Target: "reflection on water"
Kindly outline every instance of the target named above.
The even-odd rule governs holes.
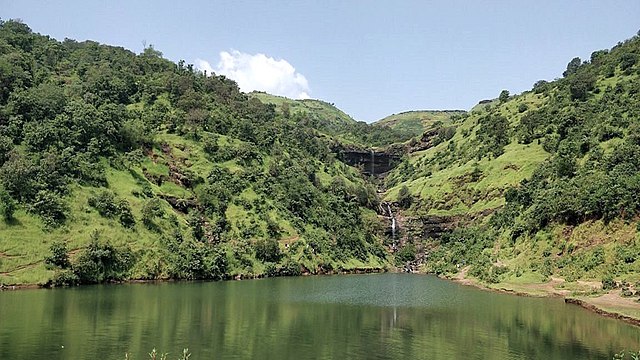
[[[487,359],[610,359],[613,353],[625,349],[636,349],[640,344],[640,329],[618,321],[601,317],[557,299],[526,298],[483,291],[440,280],[431,276],[400,274],[380,274],[266,279],[236,282],[142,284],[10,292],[0,293],[0,359],[123,359],[126,351],[136,359],[144,359],[153,347],[176,356],[187,346],[193,354],[192,359],[249,359],[443,359],[462,358]]]

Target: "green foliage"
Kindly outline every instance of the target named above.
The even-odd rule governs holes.
[[[244,273],[296,274],[303,265],[325,269],[365,263],[372,257],[385,258],[373,211],[377,210],[376,184],[367,184],[357,171],[336,160],[336,148],[384,146],[420,135],[408,147],[426,147],[424,158],[406,158],[389,177],[400,207],[410,211],[483,211],[507,204],[487,228],[475,225],[442,237],[431,266],[435,272],[448,272],[467,265],[481,278],[491,282],[503,276],[492,254],[494,240],[506,233],[513,245],[556,223],[573,226],[588,220],[637,219],[640,164],[639,87],[636,79],[638,39],[634,38],[609,51],[593,53],[590,63],[572,59],[562,80],[537,82],[532,91],[511,98],[505,91],[498,101],[471,114],[430,112],[399,114],[390,122],[374,126],[354,121],[330,104],[314,100],[292,101],[263,94],[244,95],[233,81],[219,75],[204,76],[192,66],[163,59],[161,53],[149,46],[140,54],[92,42],[58,41],[32,32],[26,25],[11,21],[0,23],[0,186],[0,203],[4,217],[10,215],[31,226],[34,214],[44,220],[48,240],[77,236],[89,223],[107,227],[114,221],[100,221],[94,211],[83,211],[86,200],[100,215],[122,223],[102,234],[104,241],[93,240],[75,259],[70,270],[55,271],[59,284],[101,281],[135,276],[216,279]],[[603,268],[602,255],[590,254],[575,260],[578,268],[596,273]],[[116,243],[127,237],[138,254],[110,245],[109,237]],[[540,261],[536,266],[545,274],[557,264]],[[433,179],[440,188],[427,187],[423,178]],[[47,47],[60,49],[58,56],[48,56]],[[282,254],[279,238],[292,246]],[[144,227],[136,227],[135,215],[140,214]],[[503,190],[515,184],[505,200]],[[81,237],[72,243],[87,244]]]
[[[488,115],[479,120],[479,124],[480,126],[477,132],[477,139],[480,144],[480,148],[478,152],[478,159],[490,153],[494,157],[498,157],[504,153],[504,147],[510,143],[510,126],[508,121],[504,116]]]
[[[510,92],[507,90],[502,90],[499,95],[498,100],[502,103],[507,102],[505,101],[509,100]]]
[[[398,194],[397,201],[399,206],[404,209],[408,209],[411,205],[412,201],[412,196],[408,187],[406,186],[402,186],[399,191]]]
[[[128,272],[133,264],[133,255],[128,248],[116,248],[110,242],[99,240],[99,234],[94,232],[90,241],[85,250],[79,253],[72,265],[72,268],[80,283],[98,283],[123,279],[127,278]]]
[[[60,268],[61,269],[68,269],[71,265],[68,254],[67,246],[65,242],[56,241],[50,245],[50,255],[45,258],[45,263],[51,266]]]
[[[563,73],[563,76],[567,77],[577,72],[580,67],[582,63],[580,58],[578,57],[574,57],[568,64],[566,69]]]
[[[412,243],[407,243],[399,249],[395,254],[396,264],[398,265],[402,265],[406,263],[414,261],[416,256],[416,246]]]
[[[117,204],[117,208],[119,215],[119,220],[122,225],[127,228],[133,228],[136,222],[133,214],[131,207],[129,203],[126,199],[120,199]]]
[[[114,193],[108,190],[100,190],[98,193],[89,197],[88,201],[88,205],[96,209],[100,215],[109,218],[116,216],[119,212],[118,204],[116,204],[116,199]]]
[[[617,284],[613,277],[609,275],[606,275],[602,280],[602,286],[603,290],[611,290],[616,288],[617,286]]]
[[[196,241],[182,240],[178,237],[173,239],[165,239],[166,246],[168,251],[167,255],[169,267],[169,274],[172,278],[181,279],[211,279],[218,280],[225,279],[227,275],[229,263],[225,252],[222,248]]]
[[[529,106],[527,104],[523,103],[518,106],[518,111],[519,113],[523,113],[529,109]]]
[[[15,201],[4,189],[0,188],[0,211],[2,215],[5,222],[9,222],[13,220],[15,211],[16,211],[17,205]]]
[[[136,222],[129,202],[125,199],[118,199],[112,191],[104,189],[94,194],[91,195],[88,200],[88,204],[92,207],[96,209],[101,216],[109,218],[117,217],[123,227],[132,228]]]
[[[157,225],[154,220],[165,215],[161,200],[157,198],[153,198],[148,200],[144,203],[141,211],[143,224],[150,230],[157,230]]]
[[[66,221],[69,208],[60,195],[54,192],[42,190],[35,195],[34,202],[30,206],[30,210],[34,213],[40,215],[43,219],[46,225],[52,227],[56,227],[62,224]]]
[[[587,99],[590,91],[594,89],[596,79],[593,74],[585,71],[577,73],[569,78],[569,88],[572,100],[579,100],[583,101]]]
[[[69,269],[57,269],[54,274],[54,275],[50,281],[50,284],[54,286],[73,286],[79,284],[80,279],[79,279],[77,274],[73,270]]]
[[[264,262],[270,262],[277,263],[283,255],[280,250],[279,243],[274,239],[266,239],[257,241],[254,245],[257,259]]]

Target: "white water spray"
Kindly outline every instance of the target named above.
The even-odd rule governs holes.
[[[391,223],[392,237],[393,238],[395,244],[396,230],[396,220],[390,207],[389,203],[387,203],[387,210],[388,214],[392,221]]]

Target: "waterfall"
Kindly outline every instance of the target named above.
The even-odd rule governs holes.
[[[373,176],[375,175],[374,168],[375,156],[375,152],[372,148],[371,150],[371,176]]]
[[[391,225],[392,233],[392,238],[395,239],[396,227],[396,220],[393,216],[392,219],[392,227]]]
[[[393,238],[395,244],[396,226],[396,220],[390,207],[389,203],[387,203],[387,210],[388,214],[392,221],[391,225],[392,237]]]

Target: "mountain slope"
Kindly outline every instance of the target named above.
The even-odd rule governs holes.
[[[387,127],[406,134],[412,137],[420,136],[426,131],[441,124],[447,126],[451,124],[453,118],[464,115],[465,111],[461,110],[414,110],[391,115],[384,118],[373,123],[374,126]]]
[[[517,96],[503,98],[476,108],[454,123],[455,135],[434,145],[428,135],[421,139],[424,144],[387,177],[387,199],[405,208],[403,212],[408,228],[405,235],[408,243],[415,242],[422,251],[423,261],[428,271],[453,274],[463,267],[467,274],[487,282],[512,281],[542,281],[552,275],[571,281],[588,279],[610,283],[614,279],[632,282],[640,280],[640,264],[635,260],[640,252],[639,222],[640,204],[640,140],[640,37],[636,36],[610,49],[593,52],[590,61],[571,60],[563,78],[552,82],[538,81],[531,90]],[[429,229],[439,222],[467,225],[437,239]],[[435,237],[422,242],[425,235]]]
[[[0,22],[0,211],[4,219],[0,221],[0,284],[67,284],[100,282],[127,279],[217,279],[238,276],[292,275],[303,272],[318,273],[357,268],[384,268],[389,262],[375,211],[377,204],[376,190],[354,169],[337,160],[330,150],[336,140],[314,128],[305,113],[287,117],[272,106],[241,93],[235,83],[223,77],[206,76],[181,62],[173,64],[150,46],[141,54],[93,42],[57,41],[32,32],[26,25],[16,21]]]
[[[402,143],[412,138],[414,134],[401,130],[397,130],[390,127],[384,127],[372,126],[364,122],[355,120],[332,104],[319,100],[308,99],[300,100],[295,100],[262,92],[252,92],[248,96],[258,99],[266,104],[273,104],[278,112],[285,118],[303,120],[303,125],[313,128],[330,137],[337,139],[341,144],[361,149],[368,149],[373,147],[380,148],[396,143]]]
[[[310,118],[317,122],[316,128],[339,128],[346,124],[352,124],[356,122],[354,119],[333,105],[321,100],[311,99],[307,99],[295,100],[280,96],[270,94],[263,92],[254,91],[248,94],[250,97],[254,97],[265,103],[276,105],[276,109],[284,113],[293,114],[297,112],[304,112],[308,114]]]

